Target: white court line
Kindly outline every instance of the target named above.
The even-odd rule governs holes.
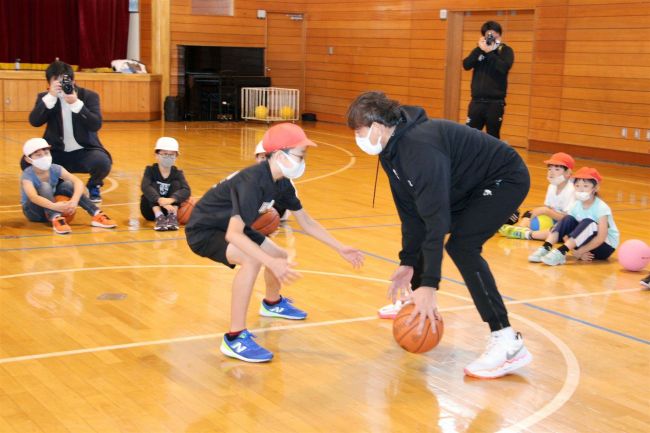
[[[515,433],[526,429],[546,418],[561,408],[571,397],[579,385],[580,377],[580,367],[575,355],[569,347],[560,339],[556,335],[534,322],[519,315],[510,313],[509,315],[526,324],[540,333],[550,340],[560,351],[565,361],[567,370],[564,383],[561,389],[550,401],[527,417],[506,428],[499,430],[498,433]]]
[[[571,397],[579,384],[580,370],[578,362],[575,356],[565,343],[552,333],[536,323],[512,313],[509,315],[523,322],[549,339],[558,349],[564,358],[567,368],[565,380],[561,389],[551,400],[541,408],[522,420],[500,431],[500,433],[514,433],[526,429],[549,416],[562,407]],[[182,337],[97,347],[5,358],[0,358],[0,364],[4,364],[43,359],[106,351],[201,340],[221,338],[222,333],[211,333],[202,335]],[[380,319],[376,315],[370,316],[319,322],[295,324],[266,328],[252,329],[253,333],[261,333],[317,327],[375,320]],[[208,268],[221,269],[215,265],[152,265],[134,266],[124,266],[70,269],[66,270],[36,272],[1,276],[2,279],[62,272],[69,272],[134,268],[158,268],[162,267],[201,268]],[[299,272],[359,279],[388,284],[388,280],[345,274],[331,273],[320,271],[301,270]],[[541,300],[564,299],[571,297],[583,297],[591,295],[620,293],[612,290],[588,294],[564,295],[560,296],[537,298]],[[467,310],[476,308],[473,304],[439,309],[442,312]],[[439,293],[470,301],[472,298],[441,292]],[[514,301],[511,303],[535,302],[535,298],[526,300]],[[635,289],[625,289],[626,293]]]
[[[329,173],[318,176],[305,179],[301,181],[296,181],[295,184],[300,184],[332,176],[348,169],[354,165],[356,161],[356,157],[351,152],[346,149],[340,147],[323,141],[318,141],[319,144],[323,144],[337,149],[347,154],[350,158],[349,162],[343,167],[339,169],[333,171]]]
[[[6,364],[19,362],[68,356],[82,354],[142,347],[149,346],[153,346],[219,338],[223,336],[224,332],[214,333],[155,340],[97,347],[29,355],[6,358],[0,358],[0,364]],[[353,318],[316,322],[277,326],[270,328],[258,328],[249,331],[257,334],[261,333],[317,327],[352,323],[375,320],[380,320],[377,315]],[[473,304],[440,309],[440,312],[446,312],[463,310],[475,308]]]

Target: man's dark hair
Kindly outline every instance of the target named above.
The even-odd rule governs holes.
[[[45,72],[48,83],[53,77],[59,77],[64,74],[69,76],[72,79],[74,79],[74,72],[72,68],[69,64],[57,60],[48,66]]]
[[[501,35],[503,34],[501,25],[498,22],[494,21],[487,21],[482,25],[481,30],[482,35],[485,36],[486,32],[490,30],[491,30]]]
[[[350,129],[357,129],[363,127],[368,127],[374,122],[387,126],[395,126],[401,121],[400,102],[390,99],[383,92],[375,91],[360,94],[350,105],[347,114],[347,123]]]

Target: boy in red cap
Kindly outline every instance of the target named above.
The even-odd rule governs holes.
[[[317,145],[307,138],[301,127],[290,123],[282,123],[269,128],[263,137],[263,146],[269,158],[232,175],[210,189],[198,202],[186,227],[187,241],[192,251],[201,256],[206,257],[230,267],[240,266],[232,284],[231,320],[229,332],[224,335],[220,349],[227,356],[249,362],[266,362],[272,360],[273,354],[256,343],[253,334],[246,329],[246,314],[254,284],[261,267],[265,266],[266,295],[260,306],[259,315],[294,320],[304,320],[308,314],[293,306],[291,300],[280,295],[281,284],[289,284],[300,277],[288,260],[288,253],[268,238],[251,228],[253,222],[275,202],[292,211],[297,222],[305,232],[334,249],[356,268],[363,264],[363,255],[356,249],[342,244],[333,237],[303,209],[291,180],[300,177],[305,171],[306,148]]]
[[[606,260],[615,250],[619,243],[620,235],[613,218],[611,209],[597,194],[603,178],[595,168],[583,167],[573,174],[576,201],[567,215],[553,227],[543,246],[540,247],[528,258],[530,262],[542,262],[551,266],[560,265],[566,263],[566,255],[570,250],[576,259],[585,261],[600,260]],[[553,250],[553,245],[563,238],[567,240],[559,247]]]
[[[552,219],[552,225],[563,218],[575,202],[575,192],[573,183],[569,181],[575,162],[571,156],[562,152],[552,154],[550,159],[543,162],[547,165],[547,179],[549,183],[547,190],[544,206],[538,207],[524,213],[521,220],[515,225],[504,224],[499,230],[500,234],[509,238],[544,240],[549,234],[550,227],[544,227],[540,223],[536,229],[531,229],[531,220],[544,215]]]

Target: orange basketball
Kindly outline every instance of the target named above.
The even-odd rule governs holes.
[[[197,201],[191,197],[189,199],[182,203],[177,212],[177,219],[180,225],[185,225],[189,221],[192,212]]]
[[[427,318],[425,322],[425,327],[421,335],[417,335],[417,330],[419,317],[417,315],[410,325],[406,323],[415,306],[414,304],[407,304],[400,310],[393,323],[393,335],[397,343],[405,350],[412,353],[423,353],[428,351],[437,346],[442,338],[444,330],[444,326],[442,318],[436,320],[436,326],[437,334],[431,328],[430,320]]]
[[[70,224],[74,219],[76,212],[76,210],[69,214],[64,214],[63,216],[68,224]],[[69,201],[70,198],[66,196],[62,195],[57,195],[53,198],[55,198],[55,202],[68,201]]]
[[[280,218],[279,214],[275,208],[270,208],[269,210],[263,213],[256,219],[252,225],[252,228],[263,234],[267,236],[271,234],[277,230],[280,224]]]

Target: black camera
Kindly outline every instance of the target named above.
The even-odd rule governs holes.
[[[494,44],[495,42],[495,38],[494,34],[490,33],[488,33],[485,38],[486,44],[487,45],[489,46]]]
[[[64,93],[70,95],[68,94],[73,94],[74,90],[74,86],[72,82],[72,80],[69,75],[66,74],[62,75],[60,82],[61,86],[61,87]]]

